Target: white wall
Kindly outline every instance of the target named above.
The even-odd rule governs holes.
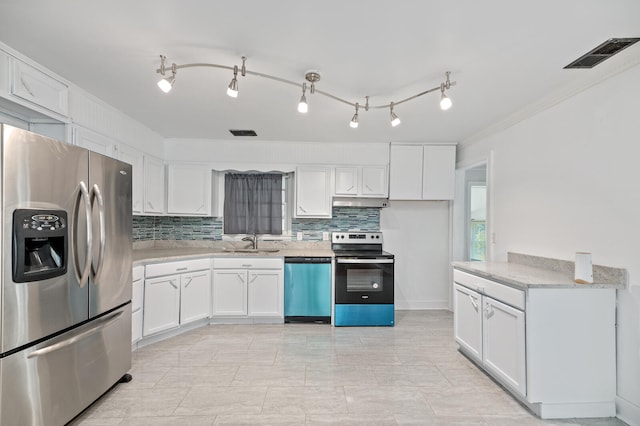
[[[630,287],[618,293],[618,312],[617,337],[619,417],[633,425],[640,425],[640,257],[639,253],[640,231],[640,183],[638,168],[640,153],[640,64],[625,71],[503,131],[470,144],[462,144],[458,158],[459,164],[469,164],[490,157],[489,183],[490,223],[496,239],[491,252],[494,260],[505,260],[508,251],[572,260],[577,251],[592,251],[594,263],[625,268],[629,271]]]
[[[326,142],[320,143],[298,142],[284,142],[264,141],[241,138],[236,140],[174,139],[165,139],[164,147],[166,159],[172,161],[190,162],[194,161],[210,163],[214,168],[218,167],[222,169],[236,165],[250,168],[252,164],[261,165],[267,164],[272,167],[280,168],[284,165],[315,164],[344,165],[348,164],[359,165],[374,165],[389,164],[389,143],[370,143]]]
[[[449,305],[450,280],[449,275],[450,268],[449,261],[449,201],[392,201],[390,207],[382,209],[380,225],[384,238],[384,250],[395,254],[395,309],[447,309]]]

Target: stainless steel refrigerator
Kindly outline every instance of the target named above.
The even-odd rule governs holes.
[[[0,125],[1,162],[0,239],[1,276],[0,295],[0,422],[1,426],[24,425],[63,425],[72,419],[121,379],[126,378],[131,365],[131,165],[89,151],[6,125]]]

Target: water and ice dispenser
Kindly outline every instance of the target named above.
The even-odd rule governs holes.
[[[66,274],[67,270],[68,235],[67,212],[60,210],[15,209],[13,216],[13,281],[18,283],[43,280]]]

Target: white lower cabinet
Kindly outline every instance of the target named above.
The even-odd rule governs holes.
[[[179,326],[180,288],[180,275],[171,275],[162,277],[145,279],[145,285],[143,335],[147,336]]]
[[[143,319],[143,333],[145,337],[160,332],[169,330],[196,320],[209,317],[210,311],[210,296],[211,282],[210,259],[198,259],[196,260],[147,265],[145,272]]]
[[[525,330],[525,316],[524,312],[489,297],[483,297],[483,338],[482,342],[484,366],[512,388],[519,394],[524,396],[526,392]]]
[[[214,261],[213,284],[213,309],[212,316],[243,316],[247,315],[247,271],[243,269],[217,269],[215,259]]]
[[[468,355],[474,359],[516,392],[522,396],[526,394],[525,326],[524,312],[459,284],[454,284],[454,305],[455,313],[454,321],[455,339]]]
[[[473,360],[541,418],[608,417],[615,416],[616,383],[615,320],[616,288],[583,286],[564,288],[542,285],[528,285],[525,291],[454,268],[454,334],[461,351]]]
[[[213,317],[262,317],[283,318],[284,312],[284,291],[283,258],[216,258],[213,262],[213,293],[212,297]]]
[[[142,338],[143,314],[143,309],[142,309],[144,294],[144,266],[133,266],[132,281],[132,343],[135,343]]]

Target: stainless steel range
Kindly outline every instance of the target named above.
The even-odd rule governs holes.
[[[335,254],[335,305],[334,326],[394,326],[394,256],[382,250],[383,237],[381,232],[333,232],[332,237],[332,248]]]

